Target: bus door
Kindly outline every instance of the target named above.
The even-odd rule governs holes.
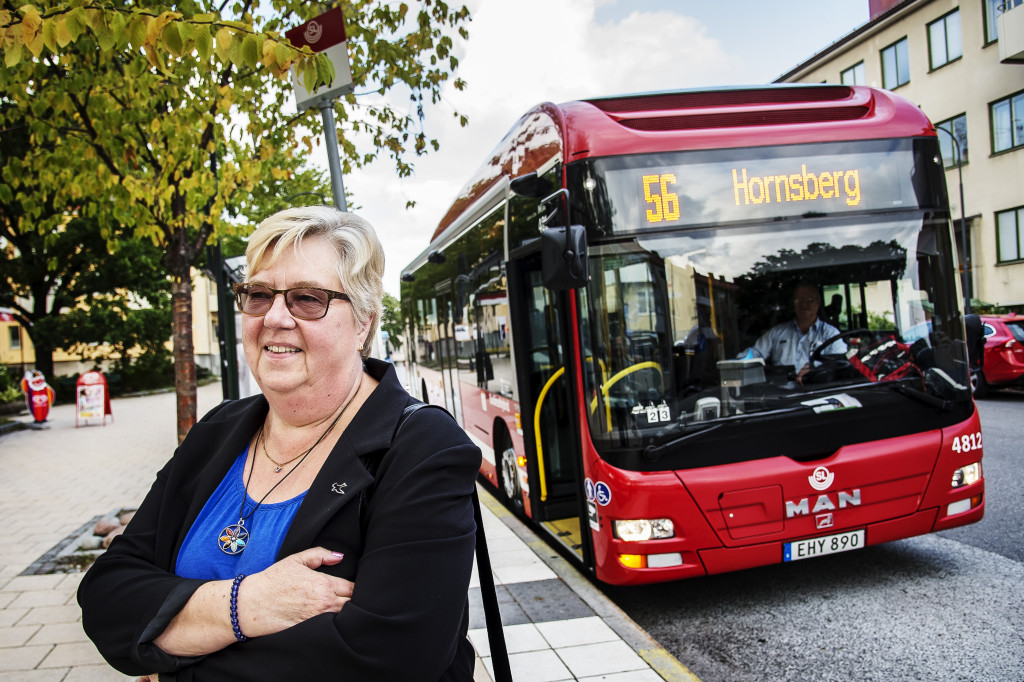
[[[460,341],[457,334],[460,318],[451,292],[438,295],[436,299],[437,305],[439,340],[438,347],[440,367],[443,376],[445,400],[445,406],[455,417],[459,424],[463,424],[463,420],[459,376]]]
[[[518,358],[520,394],[522,427],[528,455],[528,473],[531,516],[581,560],[590,556],[589,539],[581,534],[582,490],[578,418],[573,407],[571,379],[573,370],[569,363],[564,293],[551,291],[542,285],[541,260],[539,252],[519,262],[510,279],[510,288],[518,291],[521,304],[513,321],[514,350]]]

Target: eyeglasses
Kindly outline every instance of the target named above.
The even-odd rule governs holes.
[[[303,287],[278,290],[260,284],[239,283],[232,286],[238,308],[244,314],[255,316],[262,316],[269,312],[272,307],[274,299],[277,294],[283,295],[287,309],[293,317],[306,320],[315,320],[323,318],[327,313],[331,300],[336,299],[351,301],[350,297],[345,293],[314,287]]]
[[[799,297],[793,299],[793,304],[798,305],[802,304],[805,305],[812,305],[818,302],[818,299],[814,297]]]

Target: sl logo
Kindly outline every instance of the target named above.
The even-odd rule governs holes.
[[[825,490],[831,486],[835,477],[834,473],[824,466],[818,466],[808,478],[808,480],[812,488],[819,491]]]

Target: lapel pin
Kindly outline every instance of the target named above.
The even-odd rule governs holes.
[[[347,482],[340,482],[342,483],[334,482],[331,489],[333,493],[344,495],[345,493],[344,488],[348,487],[347,486]]]

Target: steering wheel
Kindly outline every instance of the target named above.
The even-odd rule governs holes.
[[[852,371],[852,367],[845,354],[839,353],[832,353],[826,354],[824,351],[837,341],[846,338],[869,334],[870,330],[862,328],[858,328],[841,332],[829,338],[814,349],[809,356],[809,367],[802,377],[803,383],[819,383],[829,381]]]
[[[845,355],[841,354],[833,353],[825,355],[823,351],[837,341],[845,338],[858,336],[871,333],[869,329],[859,328],[841,332],[831,337],[819,345],[810,353],[810,362],[823,362],[827,360],[833,361],[842,358],[845,362]]]

